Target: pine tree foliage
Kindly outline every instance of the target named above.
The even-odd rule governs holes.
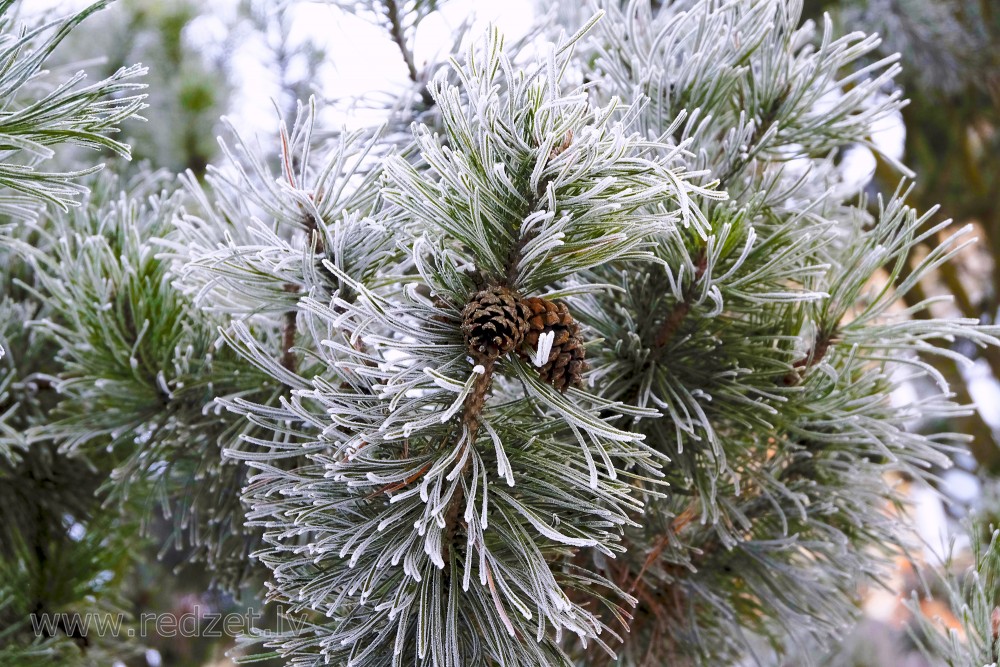
[[[107,3],[97,3],[73,16],[31,28],[14,26],[15,2],[4,2],[0,7],[4,65],[0,78],[3,109],[0,119],[4,157],[0,211],[5,221],[0,226],[0,287],[0,313],[4,314],[0,322],[0,395],[2,399],[0,414],[0,452],[10,460],[12,449],[26,449],[24,429],[51,406],[42,405],[33,379],[42,373],[43,358],[52,354],[52,346],[21,325],[38,314],[44,305],[31,299],[24,287],[31,284],[31,272],[24,258],[9,251],[12,243],[35,244],[35,236],[16,223],[36,216],[41,204],[51,203],[62,210],[79,203],[78,196],[87,189],[76,180],[99,166],[75,172],[52,172],[39,170],[53,155],[57,144],[76,144],[97,149],[108,149],[127,156],[129,147],[111,138],[119,121],[136,114],[143,107],[141,85],[130,80],[144,71],[140,67],[124,68],[109,78],[90,85],[82,85],[86,75],[82,71],[60,82],[44,69],[46,60],[72,28]]]
[[[762,635],[778,650],[795,635],[832,638],[853,618],[856,586],[880,577],[880,548],[897,542],[888,474],[927,477],[962,437],[915,434],[911,422],[959,413],[927,355],[961,356],[947,347],[955,338],[996,345],[995,331],[968,320],[913,319],[929,302],[901,312],[894,304],[924,275],[972,240],[960,233],[905,273],[902,260],[913,245],[943,229],[905,204],[906,186],[870,209],[837,166],[842,152],[855,145],[877,150],[872,126],[903,104],[892,88],[896,58],[863,62],[879,41],[862,33],[834,39],[831,24],[800,26],[801,3],[699,1],[669,3],[655,15],[642,3],[608,4],[605,18],[558,45],[535,65],[514,66],[496,34],[427,87],[441,119],[435,126],[414,125],[412,158],[391,158],[374,170],[347,171],[336,217],[312,215],[331,164],[363,165],[367,147],[341,148],[325,161],[285,155],[282,177],[239,178],[217,188],[225,250],[196,251],[188,267],[210,269],[199,293],[209,307],[239,314],[231,342],[249,362],[293,388],[278,408],[239,398],[225,404],[273,430],[272,440],[242,455],[257,472],[246,492],[251,523],[266,531],[259,557],[274,574],[270,596],[307,624],[286,636],[262,636],[294,664],[603,664],[647,664],[652,654],[681,662],[739,660]],[[580,324],[590,366],[586,387],[560,392],[542,381],[530,356],[469,343],[468,306],[499,287],[519,298],[561,299]],[[367,247],[335,246],[318,240],[359,226],[390,233],[393,251],[359,262]],[[285,309],[285,327],[273,321],[271,339],[294,337],[299,365],[286,363],[245,322]],[[938,380],[941,393],[910,404],[892,401],[893,388],[923,374]],[[251,201],[273,218],[241,227],[231,213]],[[288,468],[293,451],[309,463]],[[364,203],[352,216],[350,196]]]
[[[1000,212],[994,194],[1000,184],[1000,135],[993,130],[1000,121],[1000,11],[993,0],[913,0],[903,3],[878,0],[806,0],[807,12],[814,16],[829,10],[839,25],[876,31],[884,38],[877,54],[901,53],[907,67],[896,82],[913,102],[901,114],[906,130],[904,148],[909,166],[921,174],[909,201],[923,209],[938,204],[960,224],[972,221],[983,238],[974,252],[995,266],[1000,255]],[[948,263],[905,298],[909,306],[923,299],[923,290],[932,291],[934,282],[944,283],[955,298],[953,304],[942,304],[939,309],[995,323],[1000,299],[992,267],[985,267],[985,275],[972,277],[969,270],[977,265],[962,261]],[[995,476],[1000,470],[1000,451],[995,430],[977,412],[953,423],[949,428],[973,435],[969,448],[981,470]],[[935,364],[950,380],[958,401],[971,402],[970,393],[975,391],[954,363],[940,359]],[[994,379],[1000,376],[1000,350],[992,348],[976,352],[974,358],[988,365]],[[880,163],[876,172],[879,188],[891,188],[895,174]],[[914,258],[922,255],[935,239],[913,248]]]
[[[8,140],[14,190],[6,215],[26,218],[0,236],[3,296],[0,302],[0,479],[0,499],[13,517],[0,532],[0,612],[14,627],[0,632],[6,662],[104,657],[69,632],[35,643],[23,622],[31,611],[114,604],[118,579],[97,577],[94,569],[126,551],[115,512],[139,516],[156,500],[175,517],[173,544],[209,561],[224,584],[246,581],[250,551],[269,576],[267,594],[295,623],[245,638],[292,665],[557,665],[736,664],[765,642],[771,652],[835,638],[856,613],[856,588],[882,579],[886,550],[901,545],[893,477],[932,479],[964,438],[955,434],[923,435],[919,422],[962,414],[932,359],[965,360],[953,344],[997,345],[997,328],[927,316],[932,299],[898,305],[922,279],[973,241],[963,229],[910,265],[912,250],[947,227],[907,204],[907,184],[869,204],[841,165],[847,150],[879,150],[873,128],[905,105],[896,89],[897,57],[877,58],[878,39],[801,21],[801,0],[676,0],[664,3],[606,1],[592,17],[551,40],[532,61],[493,31],[430,79],[412,63],[412,33],[438,2],[376,3],[428,108],[398,151],[397,117],[382,131],[325,133],[311,100],[267,147],[233,134],[203,182],[189,172],[179,192],[161,175],[143,173],[134,183],[91,177],[91,194],[70,175],[35,171],[56,139],[125,150],[104,135],[141,105],[123,72],[93,89],[73,83],[32,98],[34,60],[87,13],[33,34],[42,50],[10,49]],[[984,638],[987,578],[970,612],[967,632]],[[929,377],[938,393],[908,400],[897,389]],[[945,656],[985,648],[930,640],[928,648]]]
[[[357,225],[391,230],[396,246],[373,261],[367,246],[323,243],[323,262],[334,297],[324,296],[323,285],[302,285],[298,329],[308,333],[323,374],[295,389],[282,410],[264,409],[240,398],[228,404],[275,428],[276,440],[300,441],[316,451],[309,466],[286,472],[247,456],[262,471],[250,486],[255,518],[275,546],[259,555],[278,574],[277,598],[300,609],[324,609],[353,588],[364,597],[399,589],[400,610],[372,609],[354,603],[331,639],[319,636],[295,652],[308,654],[333,641],[334,660],[364,651],[373,660],[429,658],[457,665],[484,651],[494,661],[511,655],[528,665],[564,660],[554,638],[565,631],[600,641],[601,622],[564,593],[564,587],[612,586],[584,568],[553,572],[546,563],[576,547],[592,547],[609,556],[618,549],[616,531],[636,508],[618,471],[633,465],[640,476],[657,475],[638,439],[593,414],[600,409],[618,413],[626,408],[579,391],[564,396],[541,382],[533,369],[514,359],[471,359],[461,332],[460,311],[485,284],[504,284],[524,295],[541,293],[565,277],[611,260],[651,260],[648,239],[656,230],[692,217],[691,193],[720,196],[691,183],[692,175],[669,163],[681,149],[653,161],[644,156],[650,146],[612,121],[617,104],[593,108],[581,92],[562,93],[558,73],[569,64],[570,44],[529,73],[513,69],[494,34],[480,63],[473,54],[457,74],[467,82],[463,91],[442,81],[430,87],[448,138],[418,132],[423,171],[401,158],[386,162],[384,196],[373,209],[379,219],[308,217],[346,236]],[[314,193],[297,199],[307,217],[330,189],[317,184],[332,164],[362,161],[364,151],[351,161],[335,155],[311,177],[286,167],[279,189]],[[228,252],[247,265],[237,286],[251,304],[266,296],[248,279],[257,271],[259,250],[247,245]],[[240,326],[236,343],[250,362],[267,365],[276,377],[287,372],[264,356],[249,330]],[[355,644],[347,639],[375,623],[379,637]],[[484,486],[490,470],[498,470],[507,489]],[[280,285],[295,277],[273,271],[272,303]],[[539,424],[537,415],[551,410],[563,423]],[[281,593],[299,586],[311,591],[307,600]],[[304,524],[290,530],[280,522],[292,513]],[[221,267],[215,253],[191,264]],[[546,471],[542,461],[567,461],[558,471]],[[307,553],[332,553],[331,558],[301,561]],[[492,384],[497,408],[483,405]],[[310,508],[318,501],[332,509],[319,515]],[[541,640],[524,644],[515,638],[530,633]],[[373,530],[388,520],[402,530]],[[304,276],[316,265],[306,251]],[[295,478],[299,489],[291,495],[285,485]],[[325,536],[322,547],[310,542],[317,533]],[[369,201],[363,184],[354,196]],[[247,200],[256,183],[239,191]],[[301,214],[284,218],[301,226]],[[451,591],[442,599],[429,591]]]
[[[102,449],[87,457],[65,450],[61,441],[37,436],[49,426],[62,401],[58,392],[60,343],[31,322],[60,317],[59,308],[39,291],[41,280],[31,254],[54,250],[50,237],[44,230],[59,226],[53,220],[72,220],[105,195],[118,196],[118,181],[101,175],[83,180],[88,190],[71,213],[54,207],[40,213],[35,221],[22,223],[0,239],[0,258],[5,268],[0,343],[8,352],[2,360],[5,385],[0,439],[6,450],[6,459],[0,462],[0,502],[7,513],[0,535],[0,624],[4,629],[3,665],[80,665],[111,661],[138,649],[125,639],[86,636],[82,628],[65,623],[51,628],[36,624],[47,614],[80,613],[128,614],[121,590],[131,563],[131,552],[142,542],[135,539],[137,508],[134,504],[125,516],[101,507],[107,475],[114,463]],[[98,310],[102,304],[94,299],[89,306]]]

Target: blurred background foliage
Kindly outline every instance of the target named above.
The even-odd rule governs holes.
[[[217,153],[218,118],[228,110],[232,90],[230,64],[224,54],[232,48],[225,45],[213,58],[205,48],[197,46],[190,37],[190,27],[211,10],[209,5],[191,0],[120,0],[94,16],[71,33],[57,55],[57,60],[74,66],[98,59],[89,69],[96,76],[104,76],[127,64],[142,62],[150,69],[146,77],[149,107],[142,114],[148,121],[130,120],[122,129],[133,149],[133,170],[144,164],[177,172],[189,169],[200,175]],[[57,16],[66,10],[56,8],[49,13]]]

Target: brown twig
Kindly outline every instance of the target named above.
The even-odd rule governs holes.
[[[474,444],[481,422],[481,417],[488,393],[492,385],[495,359],[483,359],[479,361],[485,370],[476,380],[472,390],[464,402],[462,416],[464,443],[457,460],[464,458],[469,447]],[[442,546],[442,558],[446,563],[450,557],[450,549],[455,540],[460,521],[462,507],[465,499],[464,488],[460,481],[445,513],[444,539]],[[463,478],[472,457],[466,459],[460,474]]]
[[[280,363],[283,367],[293,373],[297,373],[297,367],[298,359],[292,348],[294,347],[297,330],[297,309],[293,308],[284,313],[283,319],[282,340],[282,351]],[[284,284],[284,291],[288,293],[296,293],[300,290],[296,284]]]
[[[387,18],[389,22],[389,30],[392,40],[396,44],[407,67],[409,77],[413,83],[419,82],[419,77],[412,54],[407,46],[402,25],[402,19],[399,8],[395,0],[383,0]]]
[[[707,268],[707,255],[703,247],[694,259],[695,271],[691,283],[685,291],[683,299],[676,303],[661,324],[654,339],[654,348],[658,350],[664,348],[677,332],[690,311],[694,294],[694,290],[703,277]]]
[[[396,0],[383,0],[390,36],[397,47],[406,65],[409,77],[412,82],[418,84],[422,84],[412,53],[406,43],[400,9]],[[421,98],[425,105],[429,107],[433,105],[433,99],[425,84],[421,91]]]
[[[792,369],[784,376],[783,381],[786,386],[796,386],[802,379],[804,372],[816,365],[824,358],[827,353],[832,342],[832,335],[825,333],[820,333],[815,340],[813,347],[809,354],[805,357],[795,362]]]
[[[660,537],[653,549],[649,553],[640,571],[636,576],[629,590],[630,594],[635,591],[645,573],[655,560],[660,556],[667,545],[671,534],[675,535],[681,531],[695,518],[697,511],[693,502],[672,520],[670,528],[671,532]]]
[[[407,486],[421,477],[431,466],[433,462],[429,461],[414,473],[403,480],[399,482],[385,486],[373,492],[365,497],[365,500],[369,500],[383,494],[388,494]]]

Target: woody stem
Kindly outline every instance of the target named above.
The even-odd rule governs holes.
[[[481,360],[484,371],[476,380],[470,393],[464,401],[462,415],[462,425],[464,433],[464,442],[458,460],[464,458],[468,448],[474,444],[481,422],[481,417],[488,393],[492,384],[495,365],[495,359],[489,358]],[[460,481],[446,511],[444,535],[442,547],[442,559],[447,563],[450,556],[451,545],[454,543],[458,528],[461,522],[461,512],[465,497],[464,488]],[[465,460],[459,477],[464,477],[471,457]]]

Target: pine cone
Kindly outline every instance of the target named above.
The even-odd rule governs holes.
[[[524,338],[525,345],[536,352],[540,335],[555,332],[548,359],[538,370],[541,379],[563,392],[570,386],[580,386],[582,382],[582,373],[586,371],[588,366],[585,360],[585,350],[579,332],[579,327],[564,303],[551,301],[538,297],[533,297],[522,300],[530,312],[528,319],[529,328]],[[520,355],[530,362],[530,355],[521,350]]]
[[[520,298],[508,288],[500,286],[493,286],[476,293],[463,310],[462,316],[463,320],[462,328],[469,351],[476,358],[495,359],[515,349],[521,344],[528,329],[528,310]]]

